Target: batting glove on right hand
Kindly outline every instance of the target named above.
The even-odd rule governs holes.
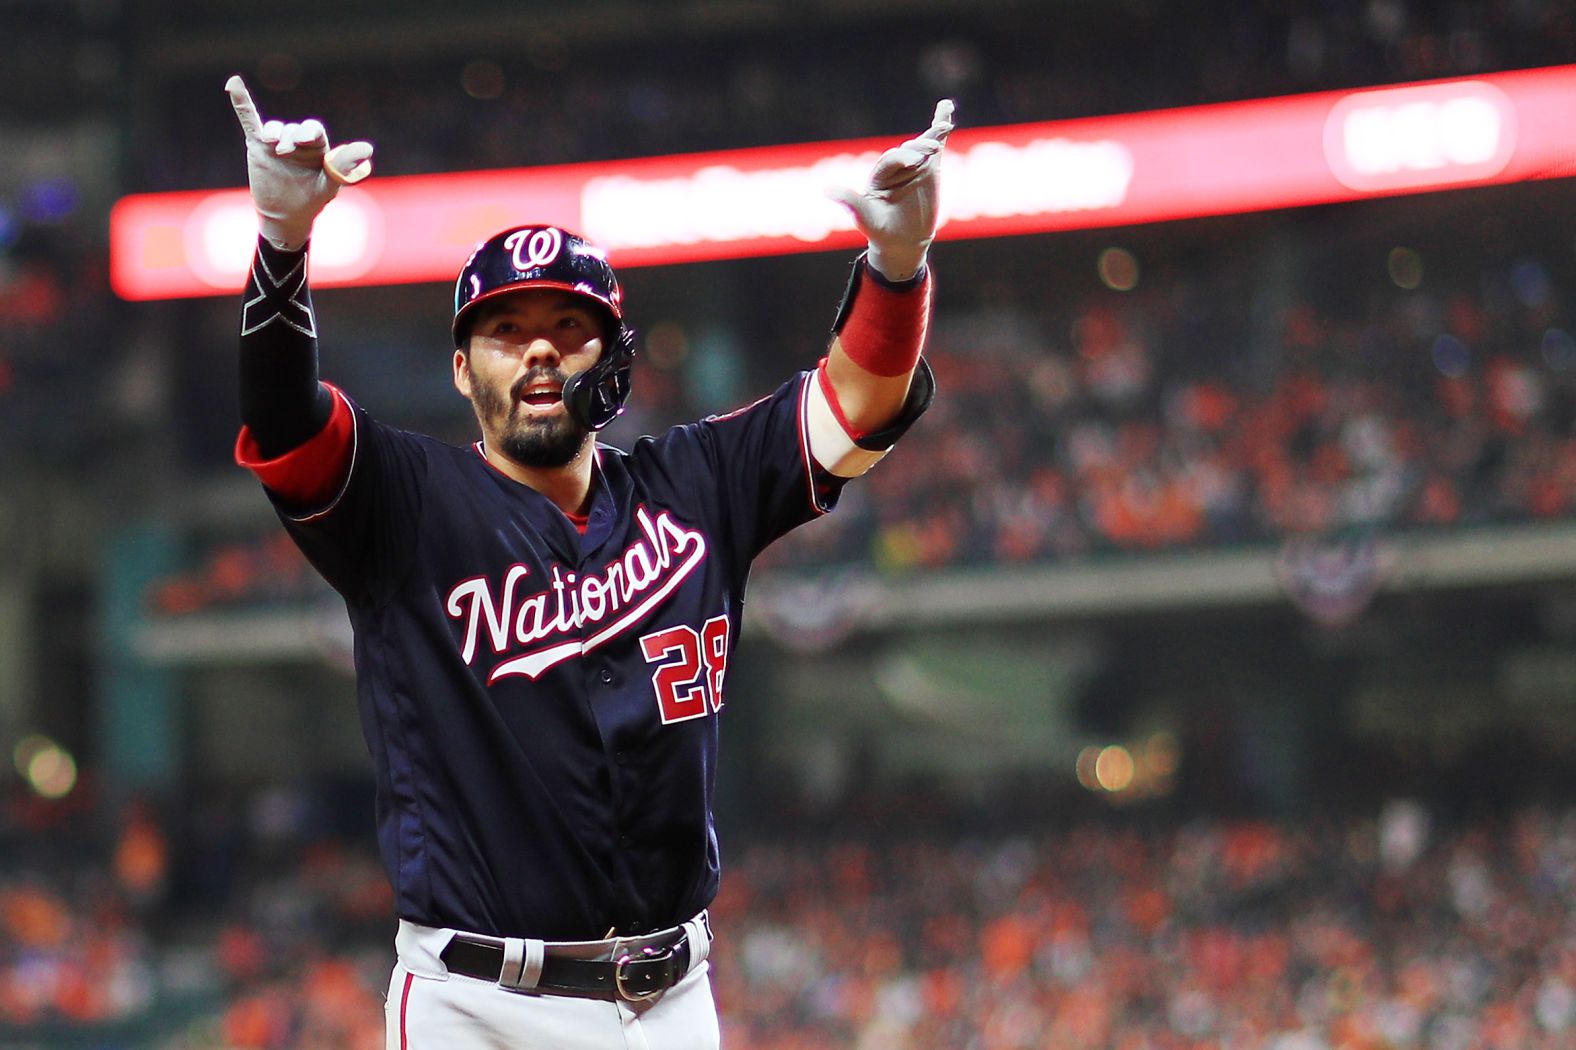
[[[931,127],[923,134],[881,154],[863,191],[837,187],[828,193],[852,212],[857,226],[869,242],[868,264],[891,281],[904,281],[916,275],[924,263],[938,224],[938,175],[941,153],[952,128],[953,101],[944,99],[937,103]]]
[[[316,217],[337,194],[341,185],[359,181],[371,172],[372,144],[358,141],[329,150],[326,132],[321,122],[313,118],[299,123],[263,122],[241,77],[233,75],[225,85],[246,140],[249,189],[259,217],[259,232],[278,248],[294,250],[307,244]]]

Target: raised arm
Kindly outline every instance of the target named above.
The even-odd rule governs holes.
[[[258,216],[259,236],[243,304],[240,332],[239,383],[243,430],[237,448],[237,460],[257,473],[267,487],[294,504],[311,505],[336,486],[348,464],[348,442],[349,410],[318,378],[316,324],[306,278],[307,248],[314,220],[345,183],[361,180],[370,172],[371,145],[356,142],[330,151],[325,130],[317,119],[296,123],[262,120],[241,77],[234,76],[225,84],[246,143],[249,188]],[[294,458],[286,455],[325,435],[314,455]]]
[[[937,104],[931,126],[921,135],[883,153],[862,190],[836,189],[831,195],[849,209],[870,247],[858,264],[837,321],[824,372],[847,427],[857,435],[879,432],[900,417],[923,346],[930,310],[931,282],[925,260],[938,224],[938,176],[941,152],[952,129],[953,102],[943,99]]]

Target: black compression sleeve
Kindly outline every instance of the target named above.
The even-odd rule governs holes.
[[[272,459],[306,442],[323,428],[332,414],[333,394],[318,381],[316,324],[306,279],[307,248],[285,252],[260,237],[243,304],[240,339],[239,370],[241,416],[263,458]]]

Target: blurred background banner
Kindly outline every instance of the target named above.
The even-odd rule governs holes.
[[[1568,101],[1576,86],[1576,66],[1364,91],[1334,92],[1072,121],[957,130],[945,155],[941,239],[1001,236],[1216,215],[1576,174],[1568,136]],[[456,272],[471,248],[524,213],[585,233],[620,266],[668,264],[858,246],[848,213],[822,195],[828,185],[860,185],[886,141],[862,140],[531,169],[414,176],[348,189],[329,207],[314,234],[313,280],[319,287],[441,281]],[[223,191],[130,196],[111,211],[111,276],[117,293],[130,300],[230,293],[243,284],[251,256],[242,248],[256,223],[247,193]]]
[[[356,714],[344,610],[284,537],[254,481],[234,466],[237,296],[253,235],[241,139],[222,84],[241,72],[266,117],[322,117],[334,139],[375,141],[378,172],[325,215],[313,260],[324,374],[387,422],[467,442],[475,421],[449,381],[452,276],[477,238],[516,220],[568,222],[610,247],[641,342],[630,409],[607,434],[613,444],[754,400],[821,355],[858,244],[822,186],[861,179],[873,154],[922,128],[938,97],[957,99],[929,354],[941,390],[932,412],[831,514],[772,546],[758,562],[725,712],[718,806],[724,864],[714,976],[728,1048],[1552,1048],[1576,1045],[1576,181],[1576,12],[1557,2],[996,0],[774,5],[744,0],[380,3],[9,0],[0,19],[0,1047],[381,1047],[392,902],[372,844],[372,783]]]

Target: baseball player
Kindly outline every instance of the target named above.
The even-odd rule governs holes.
[[[951,128],[952,102],[942,101],[927,132],[882,154],[863,190],[836,191],[870,244],[854,267],[825,358],[754,404],[615,449],[594,440],[628,399],[635,345],[616,278],[602,252],[572,232],[549,225],[519,225],[480,243],[458,274],[453,317],[453,385],[473,406],[480,440],[461,448],[381,424],[317,372],[317,326],[305,276],[312,221],[340,187],[370,169],[372,146],[357,142],[332,151],[320,122],[263,122],[239,77],[226,85],[246,141],[249,182],[261,229],[241,315],[239,463],[257,474],[290,536],[345,601],[354,630],[359,710],[375,770],[377,836],[400,920],[386,1015],[389,1048],[702,1048],[720,1043],[708,972],[708,906],[719,886],[719,856],[712,815],[718,728],[751,559],[781,534],[832,509],[844,484],[873,466],[929,405],[935,384],[921,357],[932,293],[925,257],[936,228],[938,159]]]

